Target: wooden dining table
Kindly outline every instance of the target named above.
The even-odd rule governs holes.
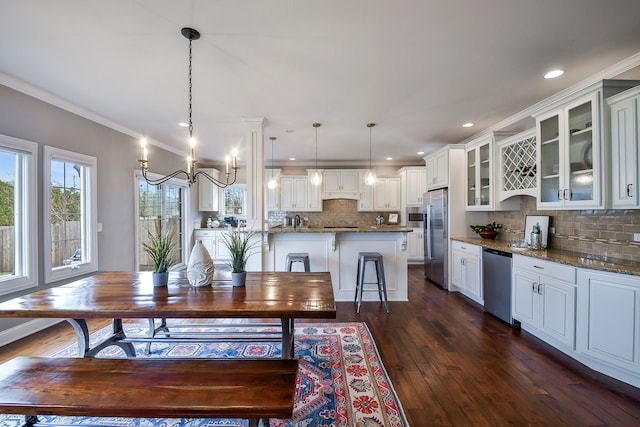
[[[115,345],[121,348],[128,357],[136,357],[133,342],[140,341],[152,342],[161,340],[152,329],[146,338],[127,337],[121,319],[148,319],[153,326],[153,319],[205,319],[280,319],[282,350],[282,359],[293,359],[294,331],[294,318],[336,319],[336,310],[330,272],[248,272],[246,286],[232,287],[230,272],[216,271],[212,284],[202,287],[190,286],[185,272],[170,272],[168,287],[153,287],[151,272],[104,272],[63,285],[38,291],[0,303],[0,317],[19,318],[58,318],[67,320],[74,328],[78,341],[78,355],[82,357],[93,357],[104,348]],[[91,346],[87,319],[112,319],[112,332],[107,338]]]

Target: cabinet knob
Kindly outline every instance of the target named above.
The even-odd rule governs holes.
[[[538,283],[537,282],[533,282],[532,285],[532,292],[537,293],[536,288],[538,285]]]
[[[632,197],[632,185],[634,184],[628,184],[627,187],[627,197]]]

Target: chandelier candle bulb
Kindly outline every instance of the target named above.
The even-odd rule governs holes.
[[[146,161],[147,159],[146,139],[144,138],[143,137],[140,141],[141,153],[141,159],[142,161]]]

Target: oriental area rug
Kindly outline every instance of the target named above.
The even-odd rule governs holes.
[[[369,330],[364,323],[300,323],[295,328],[295,357],[300,360],[294,404],[293,418],[284,420],[272,419],[269,427],[332,427],[353,426],[372,427],[376,426],[395,427],[404,427],[408,425],[400,403],[387,375]],[[280,357],[281,343],[265,342],[236,342],[187,343],[157,342],[152,343],[150,355],[145,353],[145,343],[135,344],[137,357],[194,357],[233,358]],[[46,416],[38,416],[41,422],[71,426],[79,424],[97,426],[130,427],[238,427],[247,425],[247,421],[234,419],[182,419],[148,418],[144,419]],[[125,321],[124,328],[128,336],[147,336],[147,325],[142,323]],[[0,415],[0,426],[17,427],[22,425],[24,417],[16,415]],[[116,347],[108,347],[99,356],[120,358],[124,354]],[[77,348],[74,344],[52,356],[56,357],[75,357]],[[92,341],[107,335],[110,330],[110,326],[91,334]],[[212,331],[211,329],[193,325],[179,330],[190,332]],[[249,332],[269,332],[274,327],[254,325]],[[217,332],[229,330],[229,327],[216,327]]]

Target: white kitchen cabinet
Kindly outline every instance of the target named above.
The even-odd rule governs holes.
[[[451,241],[452,254],[451,271],[451,282],[455,289],[477,302],[483,304],[481,272],[481,248],[480,246],[457,241]]]
[[[498,202],[514,196],[527,195],[535,198],[537,194],[537,155],[536,132],[535,128],[517,134],[497,142],[498,150],[497,187],[496,195]]]
[[[265,190],[265,211],[280,211],[280,169],[269,169],[265,171],[265,176],[264,180]],[[272,177],[274,178],[277,185],[273,188],[269,188],[268,184]]]
[[[280,199],[281,211],[303,211],[307,210],[308,176],[304,176],[282,175],[280,181],[281,192]]]
[[[447,147],[424,158],[426,166],[426,189],[428,190],[447,187],[449,183],[449,148]]]
[[[415,262],[424,263],[424,228],[413,228],[411,233],[407,233],[407,256],[409,262]]]
[[[316,212],[322,212],[322,204],[321,193],[322,185],[313,185],[311,182],[311,177],[315,170],[316,169],[309,169],[307,178],[307,200],[306,207],[305,211]]]
[[[401,182],[403,201],[402,205],[407,206],[422,206],[423,200],[423,195],[427,190],[426,180],[427,170],[425,167],[403,167],[398,172],[400,176]]]
[[[576,287],[576,268],[534,258],[514,255],[513,260],[512,285],[512,317],[521,322],[524,328],[545,341],[551,340],[552,344],[560,343],[571,349],[575,348]]]
[[[219,211],[219,188],[206,178],[202,176],[198,176],[198,211]],[[217,169],[207,168],[201,168],[198,170],[206,173],[215,179],[219,179],[219,172]]]
[[[194,232],[194,240],[198,240],[202,241],[204,247],[206,248],[214,262],[223,261],[230,259],[229,251],[224,243],[224,235],[229,234],[223,229],[196,229]]]
[[[333,170],[324,170],[323,174],[322,191],[324,193],[357,193],[359,190],[359,177],[358,170],[348,170],[337,169]]]
[[[375,184],[373,185],[374,199],[374,211],[401,211],[401,183],[399,177],[389,177],[387,178],[377,178]]]
[[[466,186],[466,210],[473,211],[514,210],[519,209],[519,199],[513,198],[503,201],[497,201],[495,195],[496,180],[495,178],[496,172],[494,169],[494,145],[496,141],[513,134],[502,132],[494,132],[493,134],[481,137],[466,144],[466,166],[465,170]]]
[[[638,149],[640,129],[640,113],[638,108],[640,101],[640,86],[606,99],[610,107],[611,147],[611,208],[640,208],[640,150]]]
[[[578,320],[577,348],[580,353],[587,356],[591,359],[610,367],[624,369],[622,373],[614,376],[627,380],[624,376],[630,371],[635,375],[636,383],[640,380],[640,315],[640,277],[613,273],[600,272],[592,270],[580,269],[578,273],[578,292],[577,296]]]

